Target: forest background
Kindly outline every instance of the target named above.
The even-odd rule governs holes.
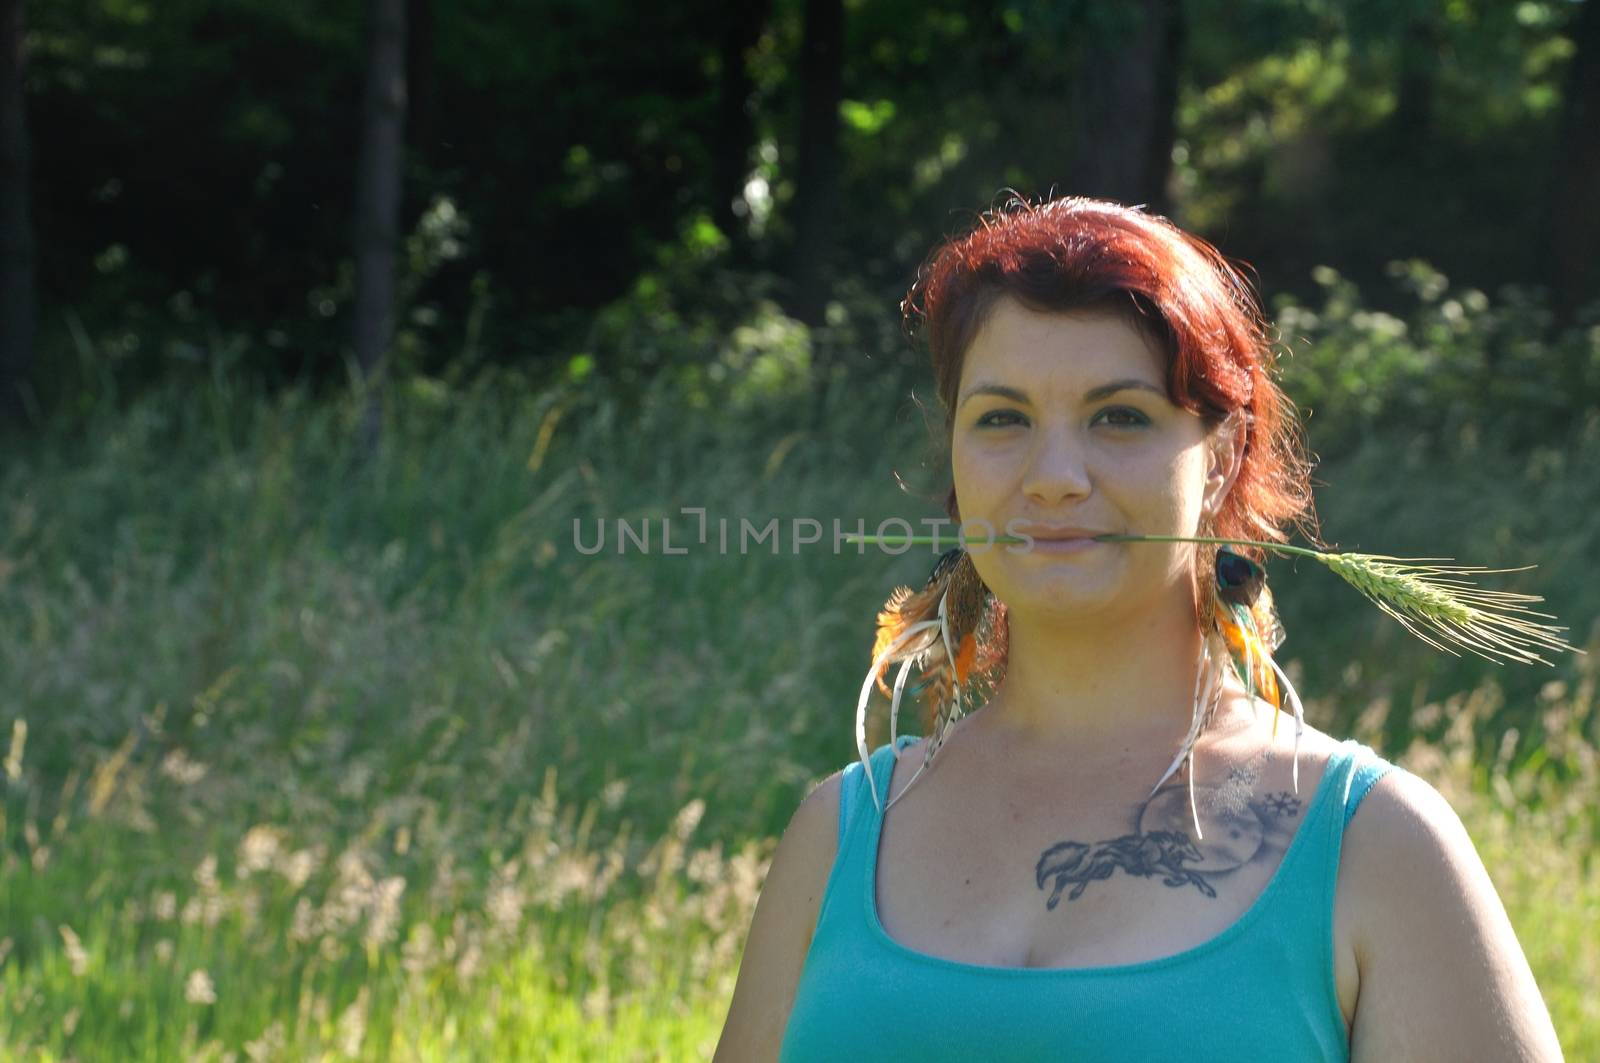
[[[1459,810],[1502,892],[1571,1058],[1600,1058],[1600,716],[1594,709],[1600,622],[1600,7],[1595,0],[923,0],[757,0],[741,4],[458,0],[2,0],[0,36],[0,1049],[22,1059],[695,1059],[710,1056],[773,841],[810,785],[855,757],[849,720],[883,597],[925,577],[931,555],[801,551],[581,554],[572,529],[618,518],[688,536],[687,505],[718,519],[934,517],[943,511],[935,407],[924,353],[902,333],[898,304],[927,250],[1009,196],[1101,195],[1170,215],[1246,266],[1276,324],[1281,381],[1306,418],[1325,537],[1342,548],[1532,570],[1483,576],[1481,585],[1539,595],[1585,653],[1503,667],[1430,649],[1317,566],[1273,561],[1288,667],[1318,727],[1359,737],[1441,787]]]

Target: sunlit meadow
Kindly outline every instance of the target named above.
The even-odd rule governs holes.
[[[35,1060],[509,1059],[705,1059],[712,1053],[774,840],[809,784],[854,757],[849,723],[876,607],[894,584],[919,578],[930,558],[791,549],[585,557],[572,548],[573,519],[675,517],[684,505],[731,517],[916,518],[936,513],[937,467],[923,466],[928,428],[892,373],[869,389],[837,383],[818,405],[826,431],[782,401],[802,342],[782,330],[742,338],[761,353],[721,385],[714,373],[618,398],[583,373],[535,382],[516,374],[404,383],[391,398],[383,450],[365,462],[351,445],[360,404],[290,391],[270,399],[203,379],[143,398],[4,457],[0,489],[0,1055]],[[1556,669],[1481,669],[1465,684],[1358,597],[1300,568],[1272,568],[1291,639],[1283,652],[1316,724],[1361,737],[1437,784],[1460,810],[1512,914],[1571,1059],[1600,1058],[1600,896],[1595,639],[1587,530],[1548,525],[1534,557],[1500,534],[1496,513],[1525,528],[1528,486],[1553,460],[1484,452],[1466,471],[1414,449],[1405,507],[1392,497],[1394,439],[1330,460],[1324,523],[1366,549],[1416,553],[1405,539],[1441,541],[1466,562],[1542,564],[1515,588],[1544,592],[1591,656],[1561,658]],[[1594,511],[1594,489],[1543,484],[1552,514]],[[1567,452],[1575,468],[1600,467],[1600,434],[1592,423]],[[1470,494],[1482,519],[1464,532],[1439,514]]]

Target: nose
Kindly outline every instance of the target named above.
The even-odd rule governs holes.
[[[1076,435],[1072,425],[1059,423],[1035,434],[1035,443],[1030,452],[1022,483],[1023,492],[1044,512],[1068,499],[1086,496],[1091,487],[1085,443]]]

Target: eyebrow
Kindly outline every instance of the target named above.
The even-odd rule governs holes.
[[[1124,390],[1145,390],[1167,399],[1165,390],[1154,386],[1143,380],[1129,378],[1110,382],[1091,389],[1084,393],[1083,402],[1090,403]],[[1016,388],[994,383],[984,383],[975,386],[958,402],[958,408],[969,400],[980,395],[992,395],[1023,403],[1031,402],[1026,392]]]

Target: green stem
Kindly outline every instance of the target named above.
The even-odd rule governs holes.
[[[1190,542],[1226,545],[1245,545],[1315,558],[1321,560],[1327,556],[1324,552],[1285,544],[1252,540],[1197,537],[1105,534],[1093,537],[1097,542]],[[921,535],[851,535],[842,536],[846,541],[892,545],[940,544],[947,543],[965,545],[972,543],[1021,543],[1029,541],[1026,537],[997,535],[991,538],[965,539],[959,536]]]
[[[1321,560],[1327,556],[1326,552],[1278,543],[1252,540],[1200,537],[1103,535],[1095,537],[1096,541],[1192,542],[1228,545],[1247,545]]]

